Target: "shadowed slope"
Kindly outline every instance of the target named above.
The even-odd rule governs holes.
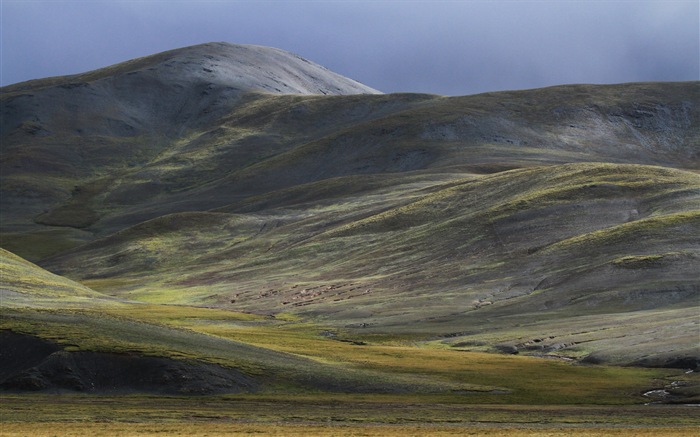
[[[88,131],[99,125],[85,117],[98,117],[101,123],[114,117],[94,111],[115,98],[90,94],[90,112],[78,102],[74,114],[60,121],[47,132],[12,128],[3,142],[3,227],[12,248],[20,251],[21,241],[34,238],[35,234],[57,226],[84,229],[47,234],[58,249],[168,213],[219,208],[272,192],[338,177],[421,171],[431,173],[489,173],[526,166],[588,161],[649,164],[698,169],[700,115],[696,83],[610,85],[606,86],[569,86],[527,91],[451,98],[423,95],[333,96],[247,95],[230,101],[214,113],[191,114],[191,123],[170,115],[173,106],[151,111],[158,120],[125,136],[108,129],[92,135]],[[64,109],[51,108],[57,101],[82,99],[70,88],[63,97],[52,96],[48,87],[33,91],[53,102],[36,109],[26,105],[14,110],[10,92],[4,101],[6,110],[17,112],[24,119],[56,119]],[[147,97],[139,97],[135,104],[116,97],[141,111]],[[180,129],[173,133],[155,126],[159,123]],[[209,97],[188,97],[203,105]],[[107,80],[104,88],[116,93],[113,83]],[[153,101],[163,105],[163,95],[156,93]],[[123,88],[133,92],[136,85]]]
[[[1,105],[3,204],[3,225],[32,223],[79,228],[90,226],[103,214],[98,197],[123,177],[131,179],[133,171],[159,158],[161,154],[171,155],[180,138],[212,123],[238,106],[248,93],[328,94],[379,93],[374,90],[290,53],[266,47],[212,43],[180,49],[142,58],[84,74],[39,80],[3,87]],[[156,182],[151,191],[163,192]],[[142,191],[150,189],[148,185],[137,187]]]

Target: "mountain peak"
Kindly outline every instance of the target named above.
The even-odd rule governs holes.
[[[118,80],[126,76],[136,76],[140,81],[164,83],[180,87],[196,86],[203,83],[237,90],[241,92],[262,92],[280,94],[317,94],[336,95],[359,94],[382,94],[379,91],[336,73],[320,65],[281,49],[255,45],[241,45],[224,42],[212,42],[172,50],[131,60],[81,74],[30,81],[5,87],[6,92],[49,86],[91,82],[102,79]]]
[[[356,94],[376,94],[380,92],[353,80],[331,71],[320,65],[281,49],[255,45],[241,45],[222,42],[217,42],[191,46],[162,53],[140,59],[139,61],[150,61],[147,71],[155,71],[160,77],[170,77],[174,79],[197,78],[217,85],[231,87],[244,91],[266,92],[284,94],[328,94],[333,95]]]
[[[206,43],[172,50],[127,61],[81,74],[40,79],[2,87],[2,98],[5,108],[0,123],[4,135],[20,134],[29,122],[33,133],[39,135],[61,132],[76,132],[82,135],[129,137],[141,135],[178,135],[186,130],[205,124],[230,111],[244,94],[251,93],[298,95],[327,95],[382,94],[378,91],[294,54],[279,49],[252,45],[239,45],[227,43]],[[60,103],[71,101],[71,106]]]

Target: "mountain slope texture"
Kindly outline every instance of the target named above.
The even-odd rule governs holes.
[[[212,43],[170,51],[82,74],[30,81],[1,88],[1,201],[3,345],[33,344],[25,361],[2,370],[3,388],[18,389],[130,391],[139,381],[123,385],[93,375],[95,366],[114,366],[114,376],[145,368],[136,378],[153,381],[148,390],[167,393],[208,393],[253,391],[282,386],[367,391],[378,370],[352,367],[338,377],[331,364],[261,339],[264,332],[313,325],[314,341],[342,340],[354,345],[386,340],[463,351],[557,357],[578,362],[696,369],[700,352],[700,82],[576,85],[455,97],[421,94],[384,94],[295,55],[266,47]],[[417,384],[406,375],[382,378],[380,391],[440,390],[438,381]],[[209,375],[186,384],[168,384],[183,371]],[[50,377],[61,366],[71,367],[76,376],[71,382]],[[256,341],[243,341],[254,326],[265,326]]]

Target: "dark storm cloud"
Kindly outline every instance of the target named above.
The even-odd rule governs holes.
[[[211,41],[267,45],[295,52],[328,68],[386,92],[408,91],[456,95],[495,90],[529,88],[568,83],[615,83],[635,81],[700,80],[700,8],[697,1],[429,1],[97,1],[64,1],[2,0],[2,85],[45,76],[77,73],[169,49]]]

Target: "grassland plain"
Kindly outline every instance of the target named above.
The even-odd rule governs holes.
[[[156,55],[80,75],[35,81],[2,88],[2,207],[0,260],[2,433],[116,434],[188,433],[298,435],[499,435],[503,429],[514,435],[680,435],[698,431],[696,406],[700,400],[699,360],[700,170],[700,89],[697,82],[567,86],[451,98],[424,94],[379,94],[293,58],[305,79],[293,80],[263,57],[258,78],[231,75],[266,50],[212,43]]]
[[[660,405],[614,407],[600,406],[474,405],[455,399],[385,395],[312,395],[245,395],[201,398],[132,396],[112,397],[76,395],[58,396],[34,395],[7,395],[2,398],[3,410],[2,435],[76,435],[80,433],[94,435],[305,435],[333,436],[388,435],[486,435],[560,436],[569,435],[592,436],[690,436],[699,429],[695,407],[678,408]]]
[[[379,437],[470,436],[556,437],[564,436],[587,437],[615,436],[626,437],[654,437],[658,436],[677,437],[685,437],[698,429],[681,427],[649,428],[604,428],[588,429],[566,428],[537,428],[512,426],[492,427],[474,427],[419,425],[314,425],[282,424],[267,425],[253,424],[219,424],[186,422],[177,424],[130,424],[118,423],[90,424],[84,425],[72,423],[42,423],[29,426],[24,424],[7,424],[5,431],[0,431],[2,436],[15,437],[30,435],[51,437],[59,435],[67,437],[78,437],[87,434],[97,436],[135,436],[158,435],[189,436],[193,435],[212,436],[245,436],[256,435],[293,437],[298,436],[368,437],[375,436]]]

